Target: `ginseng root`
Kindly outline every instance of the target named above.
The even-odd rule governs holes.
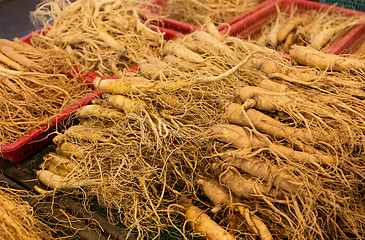
[[[335,164],[337,162],[333,156],[319,153],[312,154],[307,152],[301,151],[297,151],[291,148],[278,144],[272,143],[266,138],[259,136],[255,133],[247,129],[237,125],[231,124],[222,124],[212,127],[212,135],[222,141],[226,143],[231,144],[236,147],[240,149],[267,148],[273,153],[285,159],[289,159],[296,162],[305,163],[309,163],[318,166],[318,164],[331,165]]]
[[[50,188],[55,189],[68,190],[76,188],[85,187],[92,185],[99,184],[96,180],[88,179],[67,179],[48,170],[40,170],[36,172],[38,179],[45,185]]]
[[[321,52],[309,46],[305,47],[306,46],[295,46],[289,52],[291,56],[294,60],[303,65],[319,68],[324,70],[343,71],[349,71],[353,70],[358,71],[365,71],[365,61],[360,59],[345,57],[333,54],[329,54]]]
[[[314,143],[318,141],[331,142],[331,138],[330,138],[324,133],[319,133],[305,129],[290,127],[279,121],[261,112],[254,109],[249,109],[244,113],[242,104],[232,103],[227,106],[226,117],[230,123],[239,125],[244,126],[251,127],[251,123],[259,131],[270,135],[275,139],[285,139],[290,140],[295,143],[297,139],[298,140],[308,143]]]
[[[186,221],[188,221],[194,232],[198,233],[204,236],[205,236],[206,239],[211,240],[223,240],[221,239],[229,240],[233,240],[236,238],[235,237],[224,229],[218,224],[214,221],[205,213],[199,208],[195,206],[191,206],[187,207],[185,211],[185,217]]]

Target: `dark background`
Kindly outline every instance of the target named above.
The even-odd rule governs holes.
[[[33,25],[30,20],[30,11],[36,10],[36,5],[42,1],[40,0],[0,0],[0,38],[3,38],[11,40],[15,37],[22,37],[37,29]]]

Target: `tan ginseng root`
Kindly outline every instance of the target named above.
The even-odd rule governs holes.
[[[337,95],[320,91],[314,89],[302,88],[298,86],[284,92],[262,89],[263,85],[259,85],[262,87],[246,87],[237,91],[237,94],[243,102],[243,109],[254,108],[261,111],[272,112],[283,112],[290,117],[289,123],[299,127],[300,126],[309,130],[314,134],[319,136],[323,133],[328,136],[326,141],[326,136],[321,137],[317,142],[320,143],[323,141],[330,144],[341,152],[350,153],[360,146],[357,142],[362,141],[364,134],[361,126],[365,123],[362,117],[364,111],[361,107],[363,104],[359,99],[345,96],[347,95]],[[344,150],[343,144],[347,145]]]
[[[302,184],[298,182],[295,178],[286,172],[285,169],[281,169],[277,166],[272,164],[269,162],[262,161],[255,159],[251,159],[247,157],[249,154],[243,150],[229,150],[218,154],[223,163],[227,165],[231,165],[235,167],[244,173],[246,173],[252,176],[263,180],[272,184],[272,186],[290,193],[298,192]]]
[[[227,106],[226,117],[229,123],[235,124],[248,127],[253,127],[260,132],[268,134],[275,139],[285,139],[291,142],[304,151],[308,151],[310,153],[316,153],[317,151],[308,145],[303,144],[308,143],[313,144],[317,142],[325,142],[330,143],[332,139],[323,132],[308,131],[308,129],[291,127],[269,116],[262,112],[252,109],[244,110],[242,104],[232,103]]]
[[[349,219],[345,211],[360,212],[361,216],[364,212],[358,204],[360,192],[345,189],[357,189],[364,176],[358,169],[363,169],[363,165],[359,161],[361,148],[355,147],[353,142],[349,139],[354,136],[363,136],[361,114],[361,108],[357,109],[361,104],[360,98],[342,94],[338,96],[329,91],[334,91],[334,87],[323,81],[319,83],[314,82],[312,89],[309,82],[301,81],[299,77],[297,81],[282,82],[266,80],[260,83],[260,87],[246,87],[238,92],[244,105],[233,105],[237,115],[231,117],[235,123],[241,123],[253,129],[244,133],[236,127],[231,127],[236,131],[222,131],[221,126],[217,126],[215,133],[221,132],[221,137],[226,136],[224,142],[235,146],[245,153],[247,160],[253,161],[252,157],[259,157],[295,168],[295,175],[299,176],[300,182],[305,186],[297,204],[308,209],[307,213],[297,211],[294,217],[300,220],[300,231],[296,234],[300,238],[308,238],[308,236],[328,234],[334,230],[332,220],[324,222],[314,220],[313,216],[327,215],[327,211],[336,211],[335,215],[345,221],[345,225],[339,224],[335,228],[343,238],[348,230],[347,225],[351,226],[350,232],[357,235],[362,226],[358,218]],[[313,146],[313,136],[317,136],[316,144],[322,145],[321,149],[327,149],[336,155],[332,156],[339,160],[334,161],[333,170],[325,166],[319,171],[293,163],[291,159],[276,153],[267,144],[267,136],[257,139],[257,131],[262,131],[271,135],[275,144],[275,139],[282,138],[289,140],[294,136],[303,139],[303,133],[310,138],[305,137],[307,143]],[[353,135],[339,135],[334,139],[329,138],[325,135],[317,134],[327,129],[333,133],[347,132]],[[300,126],[306,131],[296,135],[294,133],[286,135]],[[316,205],[323,205],[323,211],[314,210]],[[268,149],[277,156],[267,157]],[[288,203],[289,208],[298,209],[293,200],[293,205]],[[336,198],[344,200],[346,195],[348,200],[331,202]],[[314,234],[310,226],[314,227],[318,232]],[[338,74],[332,74],[326,77],[332,78]],[[286,215],[292,219],[291,214],[285,211]],[[313,120],[317,120],[319,124],[313,124]],[[311,124],[298,124],[307,121]],[[352,82],[359,83],[362,79],[358,76],[358,82]],[[266,70],[264,64],[259,67]],[[286,124],[290,125],[294,128],[287,128]],[[343,80],[350,82],[350,77]],[[294,230],[289,227],[288,233]],[[276,67],[282,63],[274,63]],[[338,144],[332,144],[335,139]],[[319,178],[317,172],[322,172]],[[250,106],[258,110],[249,109]],[[327,117],[332,116],[333,121]],[[233,164],[238,165],[233,159]],[[285,69],[297,69],[286,67]],[[339,130],[333,132],[333,128]],[[291,225],[281,226],[285,228]],[[324,139],[318,141],[319,137]],[[282,80],[287,81],[283,76]],[[293,111],[297,111],[297,116]],[[315,199],[320,199],[318,203]]]
[[[179,228],[179,230],[186,240],[185,225],[189,224],[192,231],[191,235],[203,238],[209,240],[217,240],[222,239],[233,240],[237,238],[226,229],[216,222],[204,211],[199,207],[194,205],[192,200],[183,195],[179,200],[181,205],[176,204],[172,204],[168,207],[169,219],[171,221],[170,213],[173,212],[171,208],[175,207],[183,210],[183,212],[180,210],[177,212],[184,215],[185,221],[183,228],[184,228],[182,232]],[[176,227],[174,223],[171,224]]]
[[[217,125],[214,130],[213,135],[225,143],[217,155],[224,161],[219,170],[220,182],[234,193],[247,199],[254,198],[264,201],[260,205],[259,212],[267,216],[264,222],[270,230],[278,230],[281,234],[295,236],[300,239],[317,236],[331,235],[334,228],[337,234],[345,236],[347,231],[357,234],[357,230],[352,231],[342,224],[334,226],[332,220],[322,222],[320,216],[326,216],[328,211],[347,223],[354,229],[361,229],[362,224],[358,218],[350,219],[346,213],[347,211],[354,212],[359,211],[361,216],[365,213],[356,201],[360,200],[358,191],[345,190],[350,186],[357,188],[361,181],[361,177],[355,177],[349,172],[354,170],[347,167],[336,170],[330,170],[325,167],[316,169],[312,169],[301,163],[293,162],[293,154],[287,157],[266,145],[265,138],[258,139],[254,134],[249,135],[249,131],[242,132],[242,127],[234,125]],[[268,192],[272,194],[274,189],[257,187],[258,182],[248,182],[252,178],[259,178],[263,183],[270,184],[279,190],[281,194],[273,194],[277,198],[269,198]],[[225,148],[233,145],[237,150],[227,152]],[[277,167],[268,167],[274,164],[280,166],[284,169],[278,172]],[[274,226],[279,222],[280,227]],[[274,155],[267,155],[268,151]],[[286,201],[279,200],[282,198],[286,199]],[[319,210],[316,206],[321,206]]]
[[[32,207],[19,196],[26,194],[18,190],[14,190],[6,187],[0,187],[0,239],[13,240],[32,240],[54,239],[54,237],[50,234],[56,230],[53,230],[43,222],[37,218],[35,213]]]
[[[141,22],[136,5],[143,1],[135,0],[112,1],[106,0],[95,1],[89,0],[85,0],[77,1],[72,3],[66,0],[45,0],[37,6],[37,9],[31,14],[34,23],[38,23],[47,28],[52,21],[53,23],[49,31],[45,32],[45,35],[37,34],[33,34],[31,41],[33,45],[47,49],[58,49],[69,53],[78,59],[82,67],[87,71],[95,72],[104,76],[117,76],[125,70],[131,67],[147,56],[153,56],[163,43],[164,39],[164,34],[159,31],[152,30]],[[148,23],[149,19],[145,22]]]
[[[146,78],[137,76],[123,76],[118,79],[106,79],[96,78],[93,83],[96,88],[115,95],[122,95],[142,93],[148,93],[165,92],[178,90],[180,88],[187,87],[191,85],[208,84],[212,82],[217,82],[222,81],[229,77],[239,70],[243,66],[248,62],[252,55],[249,55],[236,65],[224,72],[219,75],[215,76],[200,77],[200,78],[186,80],[166,81],[152,81]],[[172,43],[170,44],[177,45],[182,45],[179,42]],[[181,56],[179,57],[185,58]]]
[[[365,71],[365,60],[353,58],[351,57],[341,56],[333,54],[329,54],[321,52],[312,47],[308,46],[294,46],[289,52],[291,57],[300,64],[321,69],[325,70],[340,71],[338,72],[345,71]]]
[[[252,67],[264,73],[269,79],[278,79],[284,82],[291,83],[287,87],[293,84],[291,88],[279,90],[282,91],[299,91],[302,89],[304,93],[310,89],[315,89],[321,92],[317,98],[318,93],[314,94],[308,93],[303,96],[310,97],[318,101],[328,101],[331,97],[333,102],[337,98],[339,98],[343,101],[349,100],[355,102],[353,98],[349,97],[350,95],[361,100],[365,98],[363,75],[359,72],[355,75],[351,74],[347,71],[343,72],[326,72],[306,66],[294,66],[287,61],[277,61],[280,59],[276,59],[254,58],[251,64]],[[336,95],[336,97],[330,96],[322,99],[323,93],[331,93]],[[302,86],[301,88],[295,87],[295,85]],[[276,89],[267,89],[271,91]],[[264,88],[265,84],[261,86]]]
[[[260,239],[265,240],[273,239],[270,232],[262,221],[247,208],[243,206],[239,198],[236,197],[231,193],[214,178],[209,178],[205,180],[199,178],[198,183],[201,187],[205,195],[211,200],[214,205],[211,211],[212,213],[216,214],[221,211],[222,207],[232,207],[233,209],[244,217],[245,223],[250,231],[254,233],[259,235]]]
[[[277,11],[277,15],[275,19],[270,26],[264,26],[262,31],[262,35],[257,41],[258,43],[263,44],[271,48],[281,51],[287,52],[291,45],[295,43],[295,42],[300,43],[299,39],[294,31],[305,23],[307,23],[310,18],[310,13],[301,13],[297,12],[297,8],[293,5],[291,8],[290,13],[282,12],[278,4],[276,7]],[[288,40],[289,36],[291,38]]]
[[[220,124],[222,125],[217,125],[212,128],[212,136],[217,138],[224,142],[231,144],[236,147],[246,149],[266,148],[273,153],[281,157],[290,159],[291,160],[303,164],[308,163],[312,164],[320,169],[320,165],[328,165],[330,166],[336,164],[336,160],[335,157],[330,155],[319,152],[314,153],[310,153],[303,151],[298,151],[280,144],[273,143],[267,138],[260,133],[254,132],[247,128],[232,124]]]

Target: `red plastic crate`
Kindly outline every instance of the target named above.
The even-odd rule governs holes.
[[[318,12],[322,12],[328,10],[331,12],[336,13],[345,14],[351,16],[365,16],[365,13],[347,9],[338,7],[334,7],[316,2],[301,0],[276,0],[274,1],[266,1],[260,4],[247,13],[236,17],[229,21],[233,23],[229,26],[223,26],[220,30],[221,34],[226,34],[244,39],[250,36],[254,36],[260,33],[263,26],[267,23],[276,19],[277,14],[276,5],[278,5],[282,12],[290,12],[292,6],[295,5],[298,7],[298,11],[303,12],[310,10],[317,10]],[[349,48],[356,49],[357,40],[348,39],[354,37],[359,37],[364,34],[364,28],[359,25],[354,27],[338,38],[332,41],[330,45],[331,45],[327,52],[336,54],[344,52]]]
[[[77,119],[72,118],[72,113],[79,108],[90,103],[94,99],[100,96],[103,92],[100,90],[95,90],[95,91],[63,111],[59,114],[51,119],[49,123],[35,128],[13,142],[9,144],[0,144],[0,156],[14,163],[19,163],[39,150],[51,142],[55,134],[55,129],[63,129],[78,123]],[[165,40],[184,37],[182,33],[169,29],[153,26],[148,26],[152,29],[161,31],[165,33]],[[95,73],[89,72],[81,74],[80,80],[86,81],[91,87],[95,77],[106,78]],[[20,38],[23,42],[30,43],[31,38],[33,33],[32,33]],[[135,71],[138,67],[138,65],[130,67],[129,71]],[[42,33],[43,29],[38,29],[35,33]],[[75,68],[76,72],[80,73],[77,68]]]

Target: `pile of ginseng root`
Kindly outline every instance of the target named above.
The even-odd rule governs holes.
[[[83,107],[77,112],[81,123],[58,135],[54,140],[57,144],[56,152],[46,155],[37,176],[47,187],[78,193],[83,192],[87,197],[96,196],[99,203],[106,208],[111,221],[119,221],[131,231],[138,233],[140,237],[159,237],[161,233],[169,227],[167,207],[177,201],[183,195],[194,197],[197,189],[195,179],[204,176],[206,166],[205,153],[208,149],[205,131],[221,120],[226,99],[231,98],[234,86],[247,86],[261,75],[256,70],[242,72],[239,67],[247,62],[251,55],[247,46],[238,39],[223,41],[216,28],[214,33],[219,39],[206,32],[200,31],[181,39],[168,42],[163,50],[158,54],[140,63],[140,67],[136,72],[125,75],[119,79],[94,79],[95,87],[104,91],[102,97],[95,100],[94,104]],[[194,51],[187,47],[196,45]],[[217,46],[211,47],[212,41]]]
[[[54,239],[51,234],[53,230],[50,229],[47,225],[37,218],[35,216],[33,208],[17,194],[17,192],[10,188],[1,186],[0,189],[0,239],[13,240],[45,240]]]
[[[50,119],[79,100],[84,96],[91,91],[89,87],[77,77],[79,75],[72,68],[77,65],[77,61],[70,56],[56,50],[48,50],[36,48],[17,39],[13,41],[4,39],[0,39],[0,134],[0,144],[9,144],[33,129],[43,124],[49,123]]]
[[[38,5],[35,11],[31,13],[32,22],[36,25],[41,25],[44,29],[43,34],[34,34],[30,42],[35,46],[47,49],[56,49],[64,51],[76,58],[84,70],[107,76],[118,76],[123,70],[131,67],[147,56],[154,55],[157,50],[161,48],[164,42],[165,33],[160,32],[158,28],[153,30],[148,27],[150,19],[146,19],[144,23],[141,22],[141,10],[137,7],[141,0],[125,0],[121,1],[117,0],[112,1],[106,0],[90,1],[92,0],[80,0],[72,2],[65,0],[45,0]]]
[[[297,5],[293,4],[288,12],[278,6],[277,7],[277,18],[262,27],[261,35],[255,39],[256,36],[250,36],[259,43],[283,52],[288,53],[290,49],[293,45],[310,46],[319,50],[324,50],[328,48],[331,42],[356,25],[360,24],[365,22],[364,16],[353,16],[337,13],[331,8],[322,11],[312,10],[302,11]]]
[[[94,79],[94,86],[104,92],[101,98],[77,111],[81,123],[59,134],[54,141],[57,145],[56,152],[47,154],[37,173],[38,179],[51,189],[85,195],[85,199],[95,196],[100,204],[106,208],[110,221],[121,222],[131,232],[137,233],[140,238],[157,238],[172,225],[185,239],[191,236],[200,236],[209,239],[348,239],[364,237],[364,165],[363,161],[364,145],[364,61],[326,54],[309,47],[297,46],[289,52],[297,62],[303,64],[311,63],[312,67],[300,66],[288,61],[272,50],[232,37],[223,38],[212,24],[206,26],[206,31],[197,31],[180,39],[169,41],[157,55],[140,61],[137,72],[123,74],[119,79]]]

